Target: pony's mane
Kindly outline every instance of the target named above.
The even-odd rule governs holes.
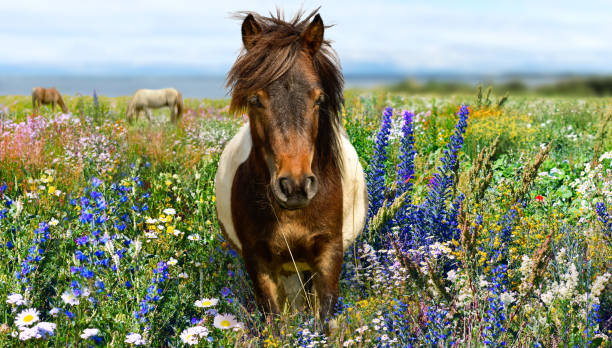
[[[235,112],[246,109],[249,96],[257,91],[265,88],[270,84],[280,78],[294,66],[303,49],[300,39],[301,34],[319,10],[317,9],[305,16],[301,10],[291,20],[286,21],[282,12],[277,9],[276,14],[265,17],[253,12],[241,12],[235,17],[243,19],[251,13],[263,30],[253,38],[254,45],[249,50],[243,49],[227,76],[227,86],[232,96],[230,110]],[[341,126],[340,114],[344,102],[343,95],[344,82],[339,61],[328,40],[324,40],[319,49],[312,57],[313,66],[320,79],[326,98],[320,109],[318,148],[321,152],[320,161],[332,160],[337,168],[341,168],[341,154],[339,142],[339,134]]]

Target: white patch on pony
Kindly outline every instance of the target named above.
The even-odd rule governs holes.
[[[240,165],[245,162],[251,152],[252,142],[249,125],[247,122],[227,144],[220,158],[215,179],[215,191],[218,220],[222,223],[227,238],[229,238],[238,249],[237,251],[241,253],[241,244],[235,230],[232,218],[231,203],[231,195],[234,178],[237,170]]]
[[[342,228],[343,240],[343,250],[346,251],[353,243],[362,231],[366,222],[368,203],[367,191],[364,172],[359,160],[358,156],[354,148],[345,134],[341,134],[341,146],[343,157],[343,176],[342,180],[343,190],[343,224]]]

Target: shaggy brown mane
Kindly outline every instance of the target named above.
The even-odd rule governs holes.
[[[257,22],[261,27],[261,32],[253,37],[252,46],[249,50],[243,49],[227,76],[227,87],[230,91],[232,98],[230,108],[234,113],[246,109],[248,97],[257,91],[265,88],[270,84],[280,78],[294,66],[298,57],[304,49],[300,41],[300,35],[317,13],[318,9],[305,16],[300,10],[291,21],[285,21],[283,13],[278,9],[275,17],[272,13],[268,18],[252,12],[241,12],[236,17],[243,19],[250,14],[254,16]],[[340,128],[340,114],[344,102],[343,95],[344,82],[339,61],[328,40],[324,40],[319,49],[312,57],[313,66],[320,79],[326,98],[320,109],[318,148],[320,152],[319,161],[327,161],[331,159],[337,168],[341,168],[338,133]]]

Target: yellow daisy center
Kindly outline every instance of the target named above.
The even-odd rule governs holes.
[[[230,321],[226,320],[222,320],[220,324],[221,326],[226,327],[230,327],[231,325]]]
[[[203,304],[205,306],[209,306],[213,303],[210,301],[203,301],[202,305]]]
[[[23,318],[23,321],[27,323],[28,322],[34,321],[32,320],[34,319],[33,315],[29,314],[27,315]]]

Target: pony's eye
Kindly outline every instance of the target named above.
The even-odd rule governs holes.
[[[255,107],[263,107],[263,106],[258,96],[256,95],[254,95],[248,98],[249,105],[250,104]]]
[[[322,104],[325,100],[325,99],[324,95],[321,94],[315,101],[315,106],[318,106]]]

